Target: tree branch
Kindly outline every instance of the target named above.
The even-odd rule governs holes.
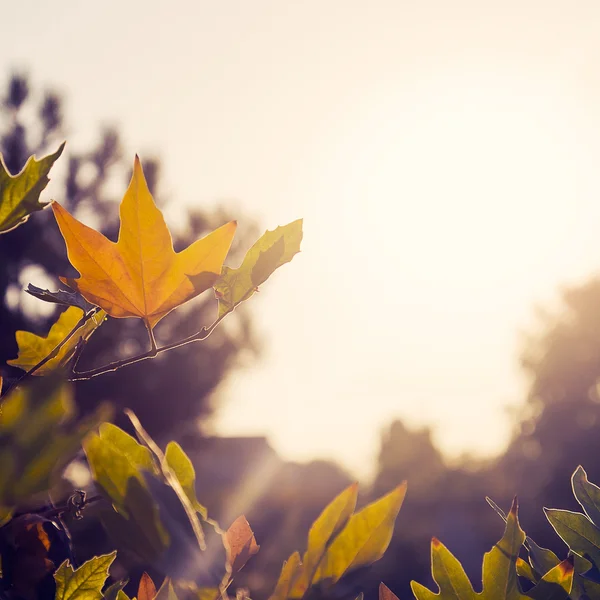
[[[148,351],[133,357],[112,362],[100,367],[86,371],[72,371],[72,376],[68,378],[68,381],[85,381],[109,372],[114,372],[123,367],[156,357],[158,354],[181,347],[185,345],[207,339],[221,321],[226,315],[223,315],[207,328],[203,327],[200,331],[184,339],[159,347],[155,347]]]

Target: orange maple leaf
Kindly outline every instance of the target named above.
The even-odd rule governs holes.
[[[171,236],[161,212],[155,204],[146,182],[140,162],[136,155],[132,179],[120,206],[120,228],[116,244],[97,231],[81,223],[57,202],[52,202],[52,209],[66,244],[69,261],[81,276],[77,279],[61,278],[63,282],[79,292],[91,303],[101,307],[110,315],[117,318],[134,317],[142,318],[150,330],[172,310],[211,287],[219,277],[224,260],[229,250],[237,225],[235,221],[227,223],[178,253],[174,251]]]

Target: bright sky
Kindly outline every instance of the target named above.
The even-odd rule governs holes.
[[[305,217],[303,252],[280,271],[243,310],[253,310],[268,350],[261,365],[235,375],[221,389],[225,402],[214,423],[220,434],[266,434],[283,457],[302,460],[318,456],[334,458],[362,477],[372,473],[382,427],[398,416],[412,425],[432,424],[438,445],[452,457],[468,450],[483,456],[500,450],[508,439],[511,423],[504,407],[522,400],[526,389],[517,368],[518,330],[531,324],[533,304],[553,300],[557,285],[580,280],[600,267],[600,36],[600,4],[596,0],[410,1],[406,0],[242,0],[159,2],[61,0],[53,2],[4,2],[0,27],[0,78],[19,66],[27,69],[36,84],[56,86],[67,94],[70,147],[87,146],[101,123],[118,123],[129,152],[158,153],[164,162],[163,190],[184,202],[211,205],[217,198],[237,199],[241,208],[267,228]]]

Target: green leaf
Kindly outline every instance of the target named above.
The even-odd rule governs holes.
[[[84,315],[80,308],[72,306],[66,309],[52,326],[49,332],[45,337],[24,331],[16,331],[16,339],[19,351],[17,358],[7,361],[8,364],[28,371],[53,352],[57,345],[62,342],[81,321]],[[73,357],[77,345],[80,340],[87,341],[94,332],[105,321],[106,313],[101,310],[89,318],[71,337],[60,349],[55,357],[50,360],[33,373],[37,376],[43,376],[67,364]]]
[[[526,537],[526,544],[529,555],[529,561],[531,566],[538,575],[538,578],[542,576],[557,566],[561,562],[554,552],[548,549],[541,547],[534,542],[530,537]]]
[[[300,250],[300,245],[302,238],[302,218],[286,225],[277,227],[274,231],[267,231],[247,252],[240,267],[236,268],[223,267],[220,277],[214,285],[215,294],[219,302],[218,317],[222,318],[242,302],[250,298],[260,285],[262,285],[275,270],[292,259]]]
[[[600,564],[600,530],[590,521],[586,515],[569,511],[556,509],[544,509],[546,516],[557,533],[569,547],[573,552],[585,558],[595,564]]]
[[[132,478],[128,481],[127,492],[119,513],[111,507],[104,511],[100,515],[101,520],[112,542],[118,547],[127,549],[139,557],[145,562],[151,564],[160,559],[167,549],[170,541],[169,536],[161,522],[159,516],[158,508],[149,490],[136,479]]]
[[[461,564],[439,540],[433,537],[431,545],[432,576],[439,589],[439,594],[434,593],[417,582],[411,581],[411,588],[416,600],[430,600],[435,597],[445,600],[469,600],[477,597]]]
[[[499,510],[500,515],[507,518],[503,537],[492,549],[484,555],[483,566],[483,590],[476,594],[460,563],[435,537],[432,542],[432,571],[433,577],[440,591],[436,593],[415,582],[411,582],[411,588],[417,600],[432,600],[436,598],[440,600],[526,600],[531,597],[540,600],[566,600],[569,596],[573,581],[573,562],[569,558],[551,569],[527,595],[520,590],[517,577],[518,569],[530,580],[534,579],[534,574],[527,564],[519,558],[519,551],[525,540],[525,535],[518,522],[516,498],[508,515]]]
[[[140,444],[131,436],[119,428],[109,423],[103,423],[98,434],[91,435],[83,445],[93,477],[119,511],[128,516],[125,500],[128,492],[129,481],[134,478],[142,487],[146,487],[142,471],[144,470],[157,473],[152,456],[148,449]]]
[[[75,571],[69,561],[63,562],[54,575],[56,583],[56,591],[55,600],[99,600],[103,598],[102,589],[108,576],[108,570],[116,556],[116,551],[109,554],[95,557],[85,563]]]
[[[195,470],[190,459],[177,442],[171,441],[167,446],[165,453],[165,459],[168,466],[174,475],[178,480],[184,492],[192,505],[202,516],[205,520],[207,517],[207,511],[205,507],[200,504],[196,496],[195,482],[196,480]]]
[[[110,409],[105,405],[100,406],[94,414],[79,421],[75,416],[70,387],[55,377],[39,378],[16,388],[3,397],[0,403],[0,493],[1,518],[5,520],[12,508],[24,501],[31,501],[33,496],[48,491],[53,475],[58,475],[79,450],[82,441],[102,420],[110,417]]]
[[[312,584],[321,583],[334,584],[347,573],[360,567],[369,565],[381,558],[390,543],[393,532],[395,520],[403,502],[406,492],[406,483],[403,483],[391,492],[364,508],[350,517],[346,525],[330,545],[322,559],[313,578]]]
[[[518,576],[522,577],[530,581],[535,584],[539,579],[530,564],[519,557],[516,562],[516,567]]]
[[[166,577],[156,596],[155,600],[178,600],[171,578]]]
[[[572,559],[566,559],[557,565],[547,573],[544,576],[540,582],[531,590],[526,595],[535,600],[568,600],[572,588],[574,571]]]
[[[483,566],[483,594],[486,599],[518,600],[524,597],[518,587],[516,567],[516,560],[525,539],[525,534],[519,526],[517,512],[517,503],[516,497],[507,518],[505,532],[502,538],[492,549],[484,555]]]
[[[575,497],[591,521],[596,525],[600,525],[600,488],[592,483],[588,481],[587,475],[584,469],[579,465],[572,476],[572,486]]]
[[[118,581],[109,586],[105,591],[103,595],[104,600],[119,600],[120,594],[125,592],[122,592],[123,588],[127,585],[129,579],[123,579],[125,580]]]
[[[503,537],[492,549],[484,555],[483,566],[483,592],[475,593],[459,561],[435,538],[432,542],[432,575],[440,590],[437,594],[415,582],[411,582],[411,588],[417,600],[472,600],[476,598],[483,600],[527,600],[528,596],[522,593],[518,585],[517,572],[517,562],[520,549],[525,540],[525,535],[518,522],[516,498],[508,515]],[[565,587],[571,588],[572,574],[572,567],[569,574],[561,562],[564,573],[556,566],[557,571],[552,571],[543,580],[542,591],[553,594],[558,594],[555,598],[566,598],[564,594]]]
[[[30,157],[23,169],[19,174],[13,176],[8,171],[0,155],[0,234],[5,233],[25,222],[31,213],[41,210],[48,204],[39,202],[39,196],[49,182],[48,174],[55,161],[59,158],[64,148],[64,142],[55,153],[45,157],[38,161],[34,157]]]
[[[536,581],[542,578],[543,575],[558,565],[560,561],[556,555],[550,550],[540,547],[531,537],[526,536],[524,544],[528,552],[530,564],[534,571],[532,581]],[[507,522],[507,515],[490,497],[485,497],[488,503],[503,520],[506,525]],[[527,568],[521,564],[521,569],[526,573]]]
[[[288,597],[293,587],[296,580],[301,574],[301,561],[299,553],[295,551],[284,563],[274,591],[268,600],[286,600]]]
[[[14,507],[8,507],[0,506],[0,527],[4,526],[4,525],[10,521],[14,512]],[[0,578],[1,580],[1,576],[0,574]]]
[[[154,564],[166,574],[177,580],[191,581],[198,586],[207,588],[220,587],[229,579],[230,570],[223,532],[216,527],[213,521],[204,521],[203,539],[201,544],[196,534],[195,523],[191,522],[188,510],[181,501],[181,497],[172,486],[147,473],[145,475],[146,482],[158,507],[160,520],[168,533],[170,542],[166,552]]]
[[[331,540],[342,530],[355,510],[358,492],[358,484],[354,483],[339,494],[321,513],[309,530],[307,550],[304,554],[302,562],[302,573],[296,582],[290,596],[292,598],[301,598],[309,587]]]

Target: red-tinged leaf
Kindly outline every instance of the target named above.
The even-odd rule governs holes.
[[[242,569],[251,556],[257,553],[260,547],[257,543],[253,532],[245,516],[241,515],[233,523],[227,531],[226,536],[230,549],[230,557],[232,573],[235,573]]]
[[[137,600],[154,600],[157,594],[157,590],[155,585],[153,581],[149,575],[145,571],[140,579],[137,596]]]

